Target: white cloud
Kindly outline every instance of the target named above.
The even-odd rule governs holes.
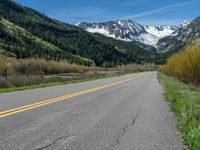
[[[162,7],[148,11],[137,14],[131,15],[132,16],[127,16],[120,19],[127,19],[140,17],[145,16],[156,13],[160,12],[164,10],[167,10],[168,9],[177,7],[185,5],[192,3],[197,2],[197,0],[190,0],[192,1],[188,1],[174,4]]]

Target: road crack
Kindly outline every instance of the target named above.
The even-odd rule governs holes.
[[[60,141],[60,140],[67,139],[63,142],[66,144],[69,140],[70,142],[70,138],[71,140],[72,138],[80,135],[81,134],[70,134],[72,135],[67,135],[60,137],[57,138],[47,145],[34,149],[37,150],[43,150],[54,145]]]
[[[109,147],[113,148],[117,145],[121,143],[120,142],[121,139],[125,134],[130,127],[133,127],[139,115],[141,109],[140,107],[137,111],[136,115],[134,116],[131,122],[131,123],[128,124],[122,128],[122,131],[120,135],[116,138],[115,137],[115,141],[114,144],[113,144]]]

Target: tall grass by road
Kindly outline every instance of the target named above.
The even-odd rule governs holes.
[[[177,114],[179,121],[179,127],[181,131],[182,138],[185,144],[187,144],[190,150],[200,150],[200,88],[195,87],[192,85],[187,84],[180,81],[172,77],[167,76],[163,74],[158,74],[158,77],[160,81],[163,85],[165,89],[165,93],[166,99],[170,101],[172,105],[172,110]]]

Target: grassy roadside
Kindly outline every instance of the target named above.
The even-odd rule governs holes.
[[[26,86],[14,87],[4,88],[0,88],[0,93],[12,92],[16,91],[25,90],[31,89],[42,88],[52,86],[63,85],[73,83],[84,82],[94,80],[100,79],[113,77],[117,76],[121,76],[129,73],[112,72],[108,72],[110,73],[105,73],[104,75],[96,76],[91,77],[91,76],[86,77],[81,79],[73,79],[62,82],[54,82],[39,84],[32,85]]]
[[[166,99],[170,101],[172,105],[172,110],[177,114],[179,121],[179,127],[181,131],[182,138],[184,142],[188,146],[190,150],[200,150],[200,88],[194,87],[193,85],[189,85],[181,82],[171,77],[158,73],[158,77],[162,85],[164,86],[165,90],[165,95]]]

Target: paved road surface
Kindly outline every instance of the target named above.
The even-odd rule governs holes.
[[[176,120],[167,102],[164,101],[163,94],[163,90],[157,79],[154,71],[149,73],[125,75],[125,76],[86,82],[31,90],[0,94],[0,150],[59,150],[183,150],[184,148],[181,143],[176,124]],[[38,103],[44,100],[50,100],[51,100],[43,103]],[[64,95],[64,97],[59,97]]]

